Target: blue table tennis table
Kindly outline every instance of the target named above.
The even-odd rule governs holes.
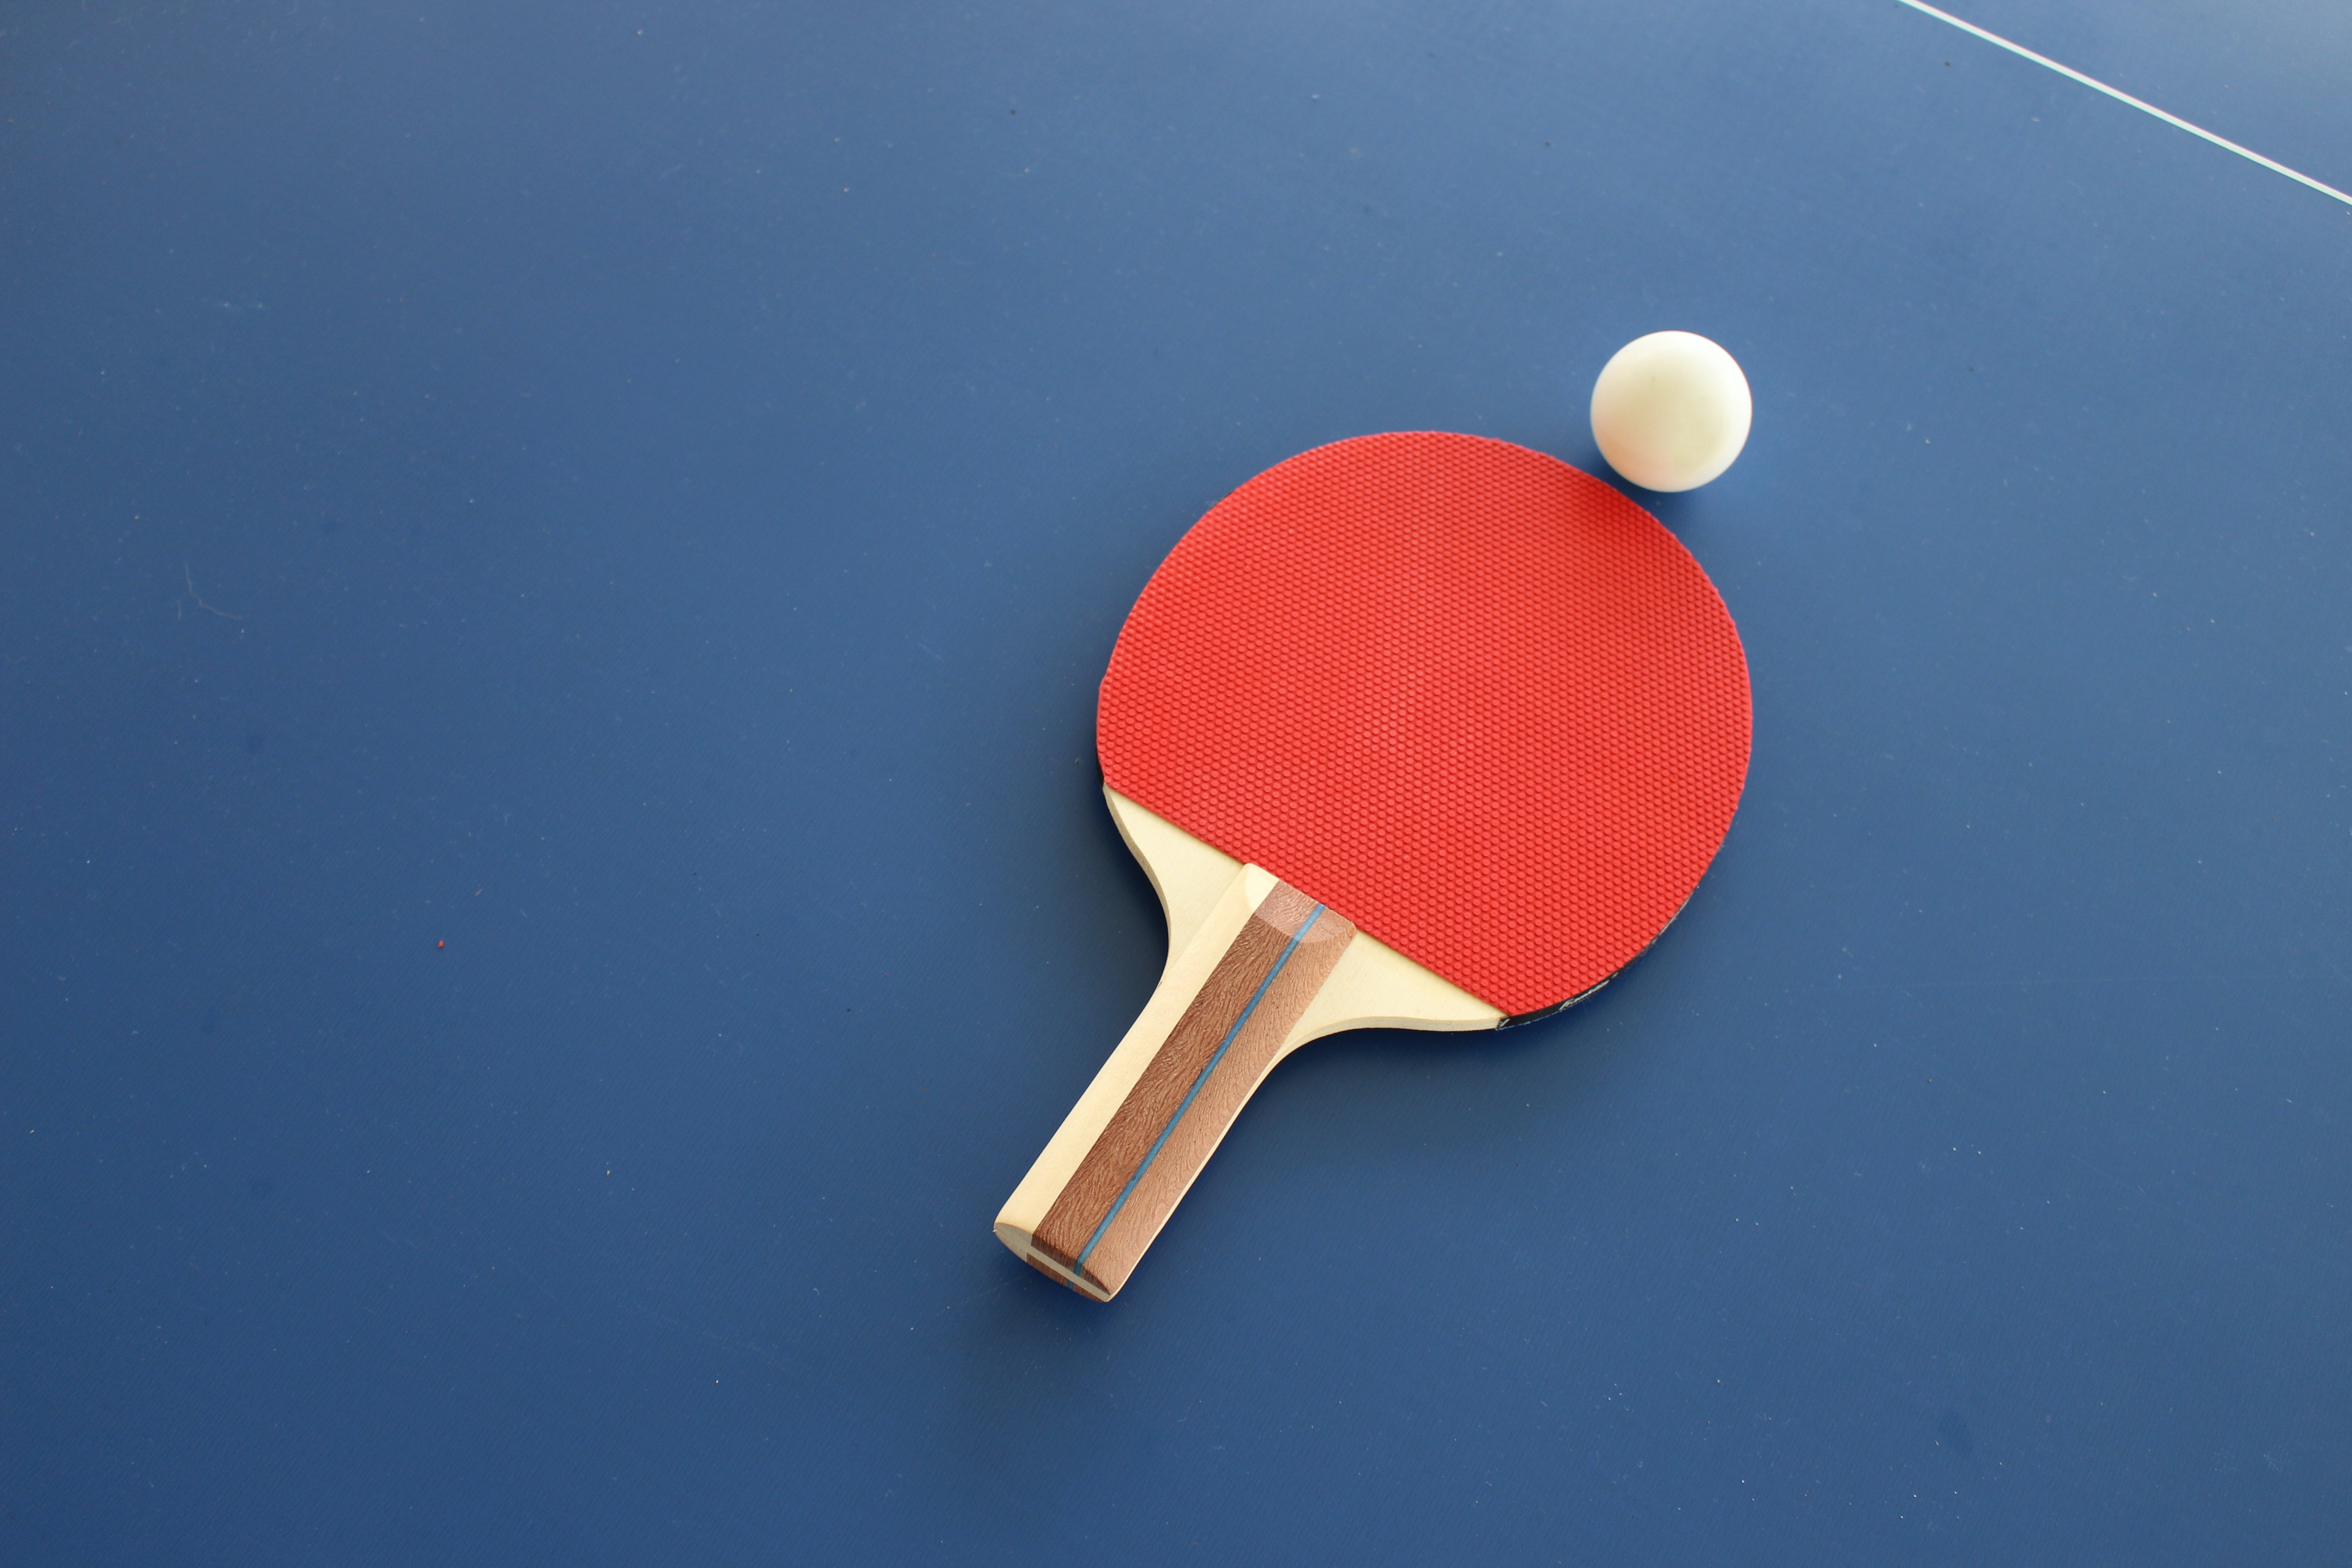
[[[95,0],[16,7],[0,39],[0,1561],[12,1564],[917,1563],[2333,1564],[2352,1552],[2352,15],[2326,0],[1950,0],[1950,17],[1895,0],[1142,5],[290,0],[179,8]],[[989,1234],[992,1215],[1153,986],[1161,915],[1101,805],[1094,689],[1134,594],[1186,527],[1250,475],[1319,442],[1391,428],[1504,437],[1602,474],[1584,405],[1611,352],[1665,327],[1722,342],[1754,386],[1754,437],[1722,480],[1647,503],[1707,566],[1740,626],[1753,673],[1757,742],[1741,814],[1699,894],[1657,947],[1589,1003],[1497,1036],[1342,1036],[1277,1069],[1117,1302],[1087,1303],[1028,1270]]]

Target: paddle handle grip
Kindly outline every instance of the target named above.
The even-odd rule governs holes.
[[[1045,1273],[1092,1300],[1108,1300],[1120,1289],[1253,1092],[1279,1058],[1288,1037],[1357,933],[1351,922],[1260,868],[1245,865],[1185,950],[1172,959],[1150,1003],[999,1215],[994,1230],[1010,1248]]]

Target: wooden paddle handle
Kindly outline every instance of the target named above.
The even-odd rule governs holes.
[[[999,1215],[995,1232],[1018,1256],[1090,1299],[1105,1301],[1117,1293],[1253,1092],[1281,1055],[1285,1042],[1357,934],[1351,922],[1258,868],[1245,865],[1184,951],[1172,958],[1151,1000]]]

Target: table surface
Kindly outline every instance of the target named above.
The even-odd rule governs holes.
[[[0,1558],[71,1563],[2322,1563],[2352,1539],[2352,207],[1892,0],[1119,5],[122,5],[20,7],[0,48],[0,461],[9,561],[0,578]],[[1591,1003],[1501,1037],[1361,1034],[1318,1044],[1275,1073],[1118,1302],[1087,1304],[1024,1269],[989,1233],[992,1214],[1152,987],[1160,915],[1099,802],[1094,689],[1134,593],[1188,524],[1253,472],[1350,433],[1433,427],[1509,437],[1598,470],[1583,403],[1610,352],[1669,326],[1725,342],[1756,389],[1754,437],[1725,479],[1652,505],[1716,576],[1752,659],[1758,741],[1743,810],[1707,882],[1665,941]],[[2352,182],[2352,12],[2332,0],[1969,0],[1969,18],[2341,189]]]

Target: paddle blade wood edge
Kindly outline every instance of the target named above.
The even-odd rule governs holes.
[[[1492,1028],[1505,1021],[1503,1013],[1389,948],[1263,868],[1239,862],[1113,791],[1105,791],[1115,821],[1160,894],[1169,926],[1170,959],[1151,999],[1001,1211],[993,1228],[1008,1247],[1045,1273],[1092,1300],[1108,1300],[1120,1289],[1254,1091],[1284,1055],[1312,1039],[1350,1028],[1381,1026],[1452,1030]]]

